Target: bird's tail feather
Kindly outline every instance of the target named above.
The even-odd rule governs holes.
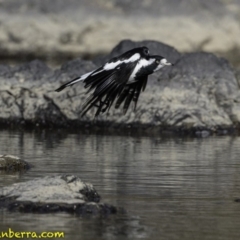
[[[73,80],[63,85],[55,91],[60,91],[67,87],[72,85],[82,80],[85,84],[84,88],[88,88],[88,92],[93,91],[89,97],[86,100],[82,107],[81,114],[83,117],[92,107],[97,107],[97,112],[96,110],[95,117],[96,117],[101,113],[109,110],[113,103],[117,99],[115,106],[115,108],[119,108],[124,101],[123,111],[124,115],[126,113],[132,101],[134,104],[134,109],[135,111],[138,100],[141,91],[144,91],[147,83],[147,77],[134,83],[127,85],[121,84],[116,81],[116,71],[106,71],[108,72],[103,71],[102,73],[96,75],[89,78],[84,79],[80,78],[73,79]]]

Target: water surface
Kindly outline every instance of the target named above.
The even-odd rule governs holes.
[[[64,213],[43,215],[39,214],[32,214],[10,213],[4,210],[0,211],[0,231],[5,231],[10,227],[16,231],[65,231],[65,239],[187,239],[210,239],[214,240],[223,239],[239,239],[240,233],[240,204],[233,201],[240,196],[240,138],[231,136],[212,137],[206,138],[169,138],[158,136],[144,136],[97,134],[84,133],[80,132],[72,133],[62,130],[41,130],[29,132],[11,131],[0,131],[0,154],[9,154],[16,155],[33,164],[34,168],[25,173],[17,174],[8,174],[0,172],[0,186],[5,186],[17,182],[54,174],[74,174],[78,176],[84,181],[92,183],[101,196],[103,202],[126,208],[127,214],[104,217],[80,217]]]

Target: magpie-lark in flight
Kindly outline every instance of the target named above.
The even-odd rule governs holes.
[[[115,100],[115,108],[119,108],[124,101],[123,108],[124,115],[127,111],[132,100],[134,104],[134,111],[136,108],[138,99],[141,92],[145,90],[149,75],[157,71],[167,65],[172,65],[164,57],[156,55],[150,55],[148,47],[139,47],[126,52],[119,56],[111,59],[101,67],[93,71],[87,73],[64,84],[54,91],[60,92],[65,88],[73,85],[79,82],[83,81],[84,87],[88,89],[88,92],[92,92],[84,104],[82,110],[82,116],[88,112],[93,107],[98,107],[94,117],[110,109]]]

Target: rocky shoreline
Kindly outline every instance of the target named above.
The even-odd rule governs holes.
[[[226,59],[220,58],[211,53],[199,52],[183,54],[172,47],[156,41],[148,41],[136,42],[128,40],[124,40],[117,45],[109,55],[97,58],[92,61],[77,59],[65,63],[59,69],[53,70],[38,60],[15,67],[0,64],[0,79],[2,86],[0,93],[0,122],[2,126],[17,127],[70,127],[88,128],[127,129],[131,128],[147,130],[199,131],[206,130],[213,132],[238,129],[240,121],[240,109],[239,74]],[[132,48],[146,45],[152,53],[163,55],[171,62],[175,63],[174,67],[166,68],[150,77],[146,90],[141,94],[136,112],[129,111],[125,116],[120,110],[113,109],[107,114],[95,118],[92,110],[83,117],[80,116],[81,106],[86,98],[85,93],[86,91],[81,84],[76,85],[59,93],[53,91],[60,85],[103,64],[107,59],[120,54]]]
[[[125,213],[124,209],[120,208],[104,203],[100,203],[100,197],[99,195],[91,184],[82,182],[81,179],[73,175],[60,175],[58,176],[52,176],[30,180],[25,182],[12,184],[13,185],[0,188],[0,208],[6,208],[10,211],[19,211],[25,213],[47,213],[62,212],[73,213],[79,215],[106,215],[120,213]]]

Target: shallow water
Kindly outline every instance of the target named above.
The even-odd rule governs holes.
[[[70,133],[63,130],[45,130],[36,132],[0,131],[0,154],[10,154],[18,156],[34,165],[30,171],[20,174],[8,174],[0,172],[0,186],[5,186],[17,182],[54,174],[74,174],[80,176],[83,181],[91,182],[101,196],[103,201],[127,209],[127,214],[104,217],[79,217],[64,213],[43,215],[39,214],[32,214],[10,213],[4,210],[0,211],[0,231],[6,231],[9,227],[16,231],[65,231],[65,239],[181,239],[225,239],[239,239],[240,233],[240,204],[233,201],[240,197],[240,137],[227,136],[203,138],[173,138],[129,135],[119,136],[106,134]]]

